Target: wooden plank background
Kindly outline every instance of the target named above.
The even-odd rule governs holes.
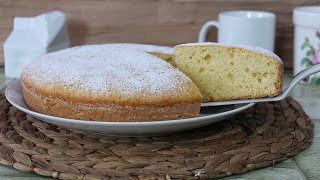
[[[275,52],[284,60],[285,68],[291,68],[293,63],[293,35],[292,12],[293,8],[298,6],[313,5],[320,5],[320,0],[0,0],[0,43],[2,44],[12,29],[13,19],[16,16],[32,16],[52,10],[59,10],[65,12],[67,16],[70,37],[72,46],[78,45],[100,43],[122,42],[139,43],[146,43],[172,46],[178,44],[188,42],[196,42],[201,25],[209,20],[217,19],[218,13],[222,11],[240,9],[270,11],[276,13],[277,17],[276,49]],[[216,31],[212,30],[209,34],[208,41],[216,41]],[[0,52],[0,65],[3,64],[3,51]]]

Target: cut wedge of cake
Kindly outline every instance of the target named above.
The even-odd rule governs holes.
[[[244,46],[238,46],[226,45],[215,43],[192,43],[175,46],[175,61],[176,67],[192,79],[199,89],[203,97],[202,102],[242,99],[257,98],[277,96],[279,94],[282,88],[282,68],[283,64],[280,58],[270,51],[260,48]]]

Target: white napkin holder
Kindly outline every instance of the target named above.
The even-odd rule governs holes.
[[[15,17],[13,30],[9,36],[4,43],[4,56],[5,72],[5,76],[11,78],[19,78],[22,70],[25,67],[36,58],[44,54],[62,49],[69,47],[69,37],[67,28],[66,17],[64,13],[58,11],[55,11],[33,17]]]

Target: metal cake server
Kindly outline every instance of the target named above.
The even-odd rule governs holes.
[[[238,104],[249,103],[267,102],[274,101],[279,101],[285,99],[293,88],[297,85],[297,83],[308,76],[318,72],[320,72],[320,64],[318,64],[301,71],[301,72],[298,73],[282,91],[278,96],[273,97],[259,98],[255,99],[235,100],[223,101],[209,102],[201,103],[201,107],[215,106],[228,105]]]

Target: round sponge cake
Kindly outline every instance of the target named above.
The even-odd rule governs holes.
[[[21,80],[23,87],[23,93],[26,103],[34,110],[38,112],[59,117],[84,120],[101,121],[151,121],[187,118],[197,116],[200,110],[201,98],[199,90],[188,77],[168,63],[157,57],[147,52],[156,52],[166,54],[173,54],[173,49],[171,48],[147,45],[123,44],[107,44],[105,45],[92,45],[76,47],[71,48],[47,54],[36,60],[23,70],[21,76]]]

